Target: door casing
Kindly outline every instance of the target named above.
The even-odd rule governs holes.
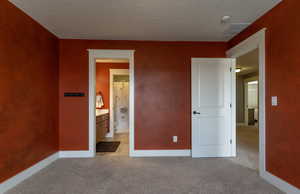
[[[259,174],[263,177],[267,177],[266,166],[266,137],[266,123],[265,125],[266,117],[265,112],[266,94],[265,87],[266,89],[265,78],[265,71],[266,49],[266,40],[265,36],[266,32],[266,28],[265,27],[248,38],[238,44],[234,47],[230,49],[226,52],[227,57],[237,58],[245,54],[258,48],[259,50]]]

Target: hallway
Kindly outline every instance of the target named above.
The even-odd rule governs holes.
[[[254,170],[258,170],[259,166],[259,133],[258,126],[248,126],[242,125],[244,126],[237,126],[237,156],[236,158],[232,158],[229,160],[233,161],[233,162]]]

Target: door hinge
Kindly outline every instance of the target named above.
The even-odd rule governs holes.
[[[230,144],[232,144],[232,139],[230,139]]]
[[[230,108],[232,108],[232,104],[230,102]]]

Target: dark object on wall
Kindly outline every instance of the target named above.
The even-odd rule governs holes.
[[[255,125],[255,118],[254,117],[255,109],[250,108],[249,110],[248,108],[248,125]]]
[[[79,93],[65,92],[64,95],[64,97],[83,97],[86,95],[83,93]]]
[[[120,144],[120,142],[118,141],[114,142],[101,142],[97,143],[96,148],[96,152],[116,152],[116,151],[118,148]]]

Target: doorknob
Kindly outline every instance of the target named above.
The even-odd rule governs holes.
[[[202,114],[200,112],[194,111],[193,112],[194,116],[196,114]]]

